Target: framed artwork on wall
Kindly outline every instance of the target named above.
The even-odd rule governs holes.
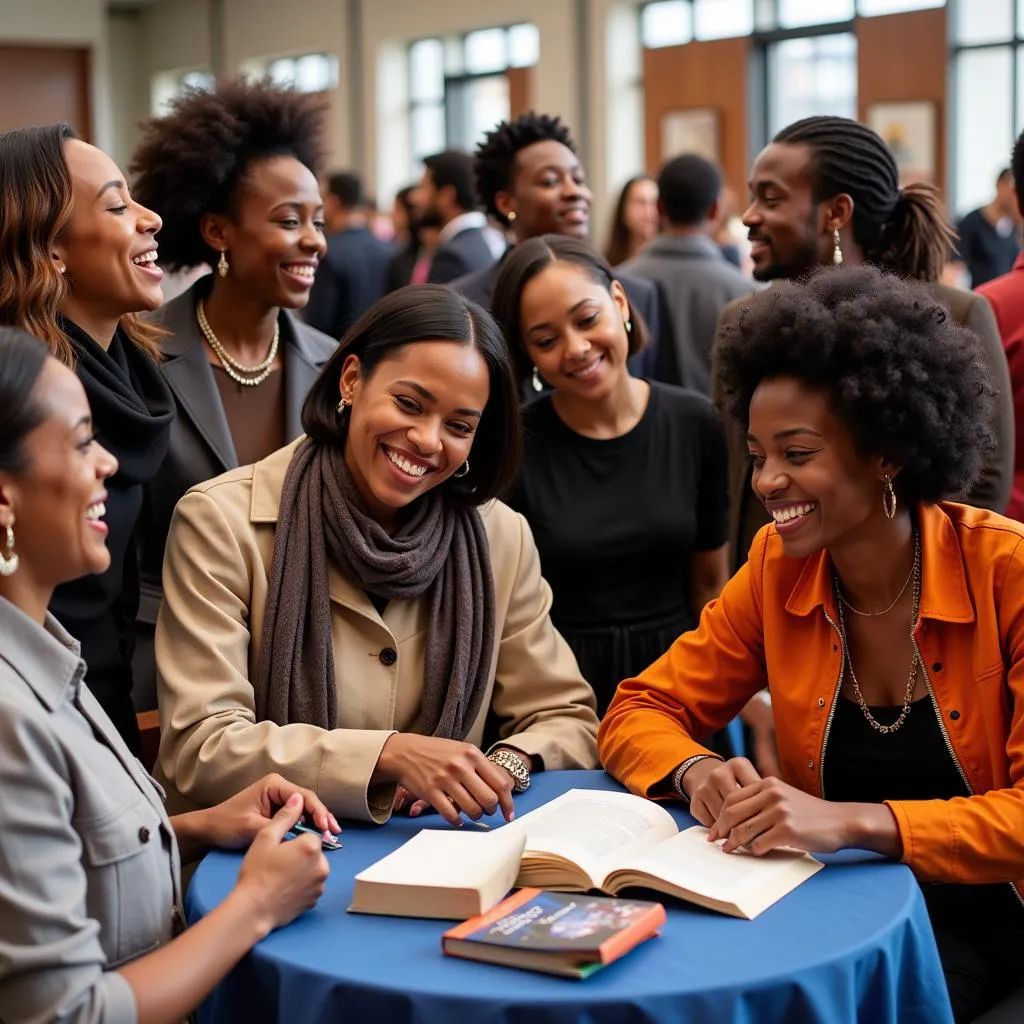
[[[667,112],[661,119],[661,157],[662,162],[684,153],[694,153],[716,163],[721,164],[719,115],[717,110],[710,108],[690,108]]]
[[[914,182],[935,184],[937,171],[937,106],[931,101],[902,101],[898,102],[879,102],[868,105],[866,124],[883,138],[895,158],[899,171],[901,186]]]

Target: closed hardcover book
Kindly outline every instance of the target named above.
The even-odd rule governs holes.
[[[577,895],[525,888],[508,897],[488,912],[468,920],[444,934],[442,942],[444,954],[491,963],[575,978],[585,978],[657,934],[666,921],[665,909],[657,902]]]

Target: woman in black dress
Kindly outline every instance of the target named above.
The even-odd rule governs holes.
[[[133,200],[120,170],[106,154],[76,138],[68,125],[50,125],[0,133],[0,323],[23,327],[45,343],[61,361],[75,369],[90,402],[94,438],[117,458],[119,469],[105,484],[105,502],[89,509],[89,517],[106,523],[110,568],[56,587],[49,607],[55,616],[81,644],[81,655],[88,668],[86,682],[134,753],[139,753],[139,735],[131,696],[135,614],[138,601],[138,577],[133,535],[142,504],[143,485],[159,468],[167,449],[173,410],[172,398],[156,366],[159,332],[131,315],[159,307],[162,301],[155,235],[161,229],[161,218]]]
[[[521,378],[540,391],[545,380],[554,390],[525,407],[525,455],[520,480],[510,503],[527,517],[536,538],[544,574],[553,591],[552,619],[571,647],[604,712],[618,683],[658,659],[681,633],[693,627],[705,603],[715,597],[726,579],[726,451],[723,433],[711,402],[695,392],[630,376],[626,360],[643,347],[647,332],[605,260],[579,240],[550,235],[523,242],[504,260],[492,307],[513,350]]]

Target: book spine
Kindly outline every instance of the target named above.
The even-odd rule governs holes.
[[[542,891],[536,888],[523,888],[518,892],[501,901],[486,914],[473,917],[444,933],[441,940],[452,939],[461,939],[483,928],[488,927],[507,915],[513,912],[536,897]]]

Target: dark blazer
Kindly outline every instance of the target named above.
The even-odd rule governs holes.
[[[656,379],[671,384],[680,384],[681,376],[675,354],[675,344],[667,304],[660,286],[655,282],[616,271],[615,275],[622,285],[633,309],[645,321],[651,338],[648,348],[629,359],[630,371],[636,376]],[[451,283],[451,287],[484,308],[490,310],[496,282],[500,272],[501,260],[492,266],[457,279]]]
[[[496,262],[482,229],[470,227],[460,231],[451,238],[437,247],[431,260],[428,276],[428,283],[446,284],[467,274],[488,268]]]
[[[1002,513],[1009,500],[1013,477],[1015,431],[1012,393],[1007,362],[992,308],[985,298],[975,293],[934,283],[931,290],[955,322],[972,330],[980,338],[982,355],[997,395],[992,426],[996,441],[996,447],[975,486],[963,499],[970,504]],[[771,520],[763,506],[752,493],[750,468],[745,440],[734,424],[729,424],[727,431],[729,443],[730,512],[729,517],[730,569],[735,572],[746,560],[754,534]],[[727,304],[719,318],[718,327],[735,322],[752,296],[746,296]],[[714,391],[714,369],[712,385]]]
[[[158,473],[148,482],[137,534],[141,588],[138,617],[138,643],[134,662],[136,707],[150,707],[155,688],[151,638],[162,598],[161,578],[164,549],[175,505],[189,488],[239,466],[228,423],[195,316],[196,301],[207,292],[210,283],[204,278],[160,309],[154,317],[171,333],[163,342],[163,374],[174,398],[177,415],[172,426],[169,449]],[[289,442],[302,434],[300,416],[303,401],[320,370],[338,346],[335,340],[304,324],[288,311],[280,312],[281,351],[284,368],[286,434]]]
[[[365,226],[341,231],[329,237],[327,251],[318,267],[308,303],[301,318],[313,328],[337,340],[375,302],[387,292],[389,264],[394,254],[393,247],[379,240]]]

